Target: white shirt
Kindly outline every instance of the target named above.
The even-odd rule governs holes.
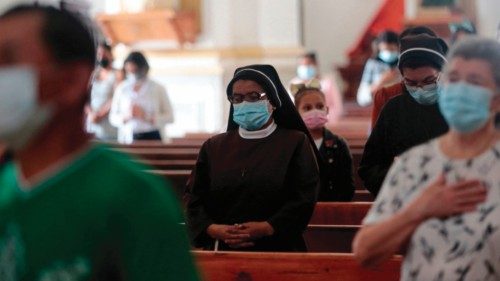
[[[403,154],[392,166],[385,180],[380,193],[369,212],[363,223],[368,224],[379,222],[393,215],[423,192],[440,174],[444,172],[448,184],[455,183],[464,179],[478,179],[484,182],[488,192],[486,201],[478,206],[476,211],[461,214],[442,219],[434,218],[426,220],[417,228],[413,234],[404,259],[401,272],[401,280],[500,280],[500,141],[487,151],[476,157],[462,160],[450,159],[442,152],[436,139],[422,145],[418,146]]]
[[[318,149],[320,148],[323,141],[323,137],[316,139],[314,139],[314,142],[316,146]]]
[[[100,80],[94,79],[92,83],[92,88],[90,98],[90,106],[93,111],[97,111],[109,101],[113,96],[113,88],[115,83],[116,77],[114,72],[110,72],[106,79]],[[93,123],[87,118],[87,132],[94,133],[97,138],[110,139],[116,139],[116,129],[112,126],[107,117],[98,123]]]
[[[113,99],[109,117],[111,124],[118,128],[118,141],[124,143],[131,143],[133,140],[133,134],[153,131],[158,130],[161,132],[165,125],[173,122],[173,111],[165,88],[161,85],[147,78],[143,83],[138,91],[134,91],[134,84],[127,81],[122,82],[116,89]],[[125,121],[131,114],[133,106],[140,106],[145,113],[145,119],[133,118]]]

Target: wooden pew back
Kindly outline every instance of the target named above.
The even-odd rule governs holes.
[[[138,158],[150,160],[195,160],[198,158],[199,148],[131,148],[127,147],[125,148],[117,148],[118,150],[123,152],[128,153]]]
[[[167,181],[171,182],[176,193],[182,195],[185,190],[187,182],[191,173],[191,170],[150,170],[151,173],[164,177]],[[366,190],[356,189],[354,194],[353,201],[368,202],[373,201],[373,196]]]
[[[362,269],[354,259],[352,254],[343,254],[333,253],[329,254],[307,253],[282,253],[212,252],[194,251],[193,253],[203,277],[205,281],[304,281],[328,281],[332,280],[353,281],[380,280],[386,281],[399,280],[399,274],[402,257],[396,256],[375,269]]]
[[[351,253],[352,251],[351,245],[355,235],[360,228],[360,225],[319,225],[309,224],[303,234],[308,252],[317,252],[340,253]]]
[[[338,225],[361,225],[362,220],[366,215],[372,204],[371,202],[318,202],[315,207],[314,211],[309,224]]]

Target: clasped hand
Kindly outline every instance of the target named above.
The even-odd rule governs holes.
[[[207,229],[207,234],[211,237],[223,241],[232,248],[243,248],[255,246],[253,241],[259,238],[272,235],[274,232],[273,228],[268,222],[264,221],[262,222],[249,222],[241,224],[229,225],[214,224],[210,225]]]

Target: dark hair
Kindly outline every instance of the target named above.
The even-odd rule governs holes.
[[[425,26],[418,26],[414,27],[411,27],[406,29],[400,34],[399,39],[400,39],[406,36],[410,35],[427,34],[434,37],[437,37],[436,33],[431,29]]]
[[[311,51],[311,52],[304,53],[301,57],[301,58],[305,58],[309,59],[315,63],[316,65],[317,63],[317,56],[315,52]]]
[[[110,46],[106,41],[102,41],[99,43],[99,47],[101,47],[107,51],[111,52],[112,50],[111,44]]]
[[[150,67],[146,58],[141,52],[135,51],[129,54],[125,60],[124,63],[132,63],[137,66],[138,70],[142,72],[144,74],[148,72]]]
[[[18,5],[4,13],[0,18],[5,18],[27,13],[38,13],[42,15],[43,19],[43,23],[41,30],[40,38],[44,41],[50,52],[57,62],[63,63],[77,61],[84,61],[93,66],[96,60],[96,46],[91,31],[76,14],[66,10],[61,10],[50,6],[28,5]]]
[[[376,45],[377,44],[384,43],[390,44],[394,44],[398,45],[399,43],[399,41],[398,34],[392,31],[388,30],[387,30],[380,33],[375,40]]]
[[[319,89],[315,88],[305,88],[300,90],[295,94],[294,99],[294,103],[297,109],[298,109],[303,97],[309,94],[313,91],[320,94],[323,98],[325,101],[325,96],[323,92]]]
[[[448,46],[446,44],[441,38],[430,35],[426,33],[421,33],[419,34],[411,35],[409,34],[401,38],[400,43],[400,51],[401,53],[398,66],[401,72],[403,68],[409,68],[414,69],[428,66],[436,69],[440,71],[446,62],[445,56],[448,50]]]
[[[432,60],[425,57],[417,56],[419,57],[412,57],[407,59],[401,63],[400,63],[399,67],[401,70],[405,68],[416,69],[422,67],[431,67],[436,69],[441,72],[443,66]]]

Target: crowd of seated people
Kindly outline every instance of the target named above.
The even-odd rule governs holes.
[[[96,45],[92,34],[80,18],[65,10],[30,4],[17,6],[0,16],[0,203],[0,279],[11,280],[199,280],[203,277],[190,250],[236,252],[308,252],[305,234],[312,227],[328,229],[329,225],[313,225],[311,219],[319,207],[339,201],[336,206],[356,206],[356,173],[375,201],[361,206],[366,214],[364,221],[338,227],[359,230],[353,240],[351,257],[363,267],[376,267],[398,255],[402,255],[401,280],[497,280],[500,276],[500,251],[495,248],[500,242],[500,136],[498,121],[500,104],[500,42],[473,36],[456,40],[448,52],[448,44],[428,27],[412,27],[399,34],[386,30],[377,37],[377,53],[365,67],[363,104],[373,103],[372,130],[363,146],[359,164],[353,157],[354,143],[328,125],[342,122],[342,98],[318,73],[318,64],[314,55],[306,54],[301,57],[296,77],[285,88],[274,66],[267,64],[253,64],[236,68],[225,90],[229,109],[226,132],[207,137],[198,145],[185,189],[186,206],[180,205],[170,183],[152,172],[150,167],[111,145],[92,141],[91,132],[96,139],[121,141],[125,150],[138,141],[159,141],[165,124],[173,122],[173,110],[165,88],[148,77],[150,65],[141,51],[130,52],[120,72],[114,69],[111,47],[103,43]],[[23,26],[33,37],[17,32],[15,26]]]

